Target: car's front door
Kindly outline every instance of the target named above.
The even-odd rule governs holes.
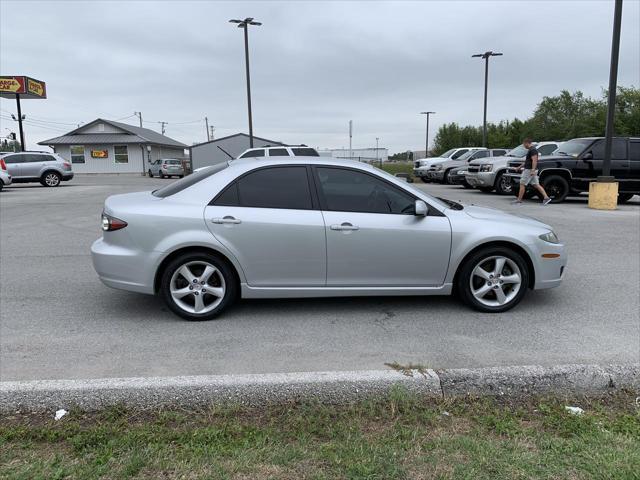
[[[8,155],[3,158],[7,167],[7,171],[12,177],[17,179],[22,177],[22,165],[26,158],[26,154],[15,154],[13,155]]]
[[[327,286],[435,286],[443,284],[449,262],[451,239],[451,230],[449,220],[440,214],[429,215],[424,217],[414,215],[415,196],[375,175],[352,169],[340,167],[314,167],[315,177],[326,227],[327,251]]]
[[[33,153],[24,155],[26,157],[22,167],[21,176],[29,178],[39,178],[41,172],[49,156],[42,154]]]
[[[205,221],[211,232],[239,261],[250,286],[267,287],[308,286],[324,286],[326,281],[326,249],[325,226],[321,212],[317,209],[311,194],[311,185],[307,166],[271,166],[253,170],[239,178],[223,190],[205,209]]]

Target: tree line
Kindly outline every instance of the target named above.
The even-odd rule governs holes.
[[[498,123],[487,123],[487,148],[513,147],[521,143],[525,137],[531,137],[534,141],[567,140],[573,138],[595,136],[604,136],[606,120],[607,102],[607,91],[603,91],[601,99],[586,98],[581,91],[571,92],[564,90],[558,96],[544,97],[537,106],[532,116],[526,120],[515,119],[502,121]],[[640,88],[630,87],[618,87],[616,102],[615,125],[614,131],[616,136],[640,136]],[[482,126],[461,126],[454,122],[440,126],[435,138],[433,147],[430,151],[430,155],[437,155],[451,148],[482,145]]]

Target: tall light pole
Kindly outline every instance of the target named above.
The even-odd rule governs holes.
[[[379,162],[379,165],[382,166],[382,161],[379,157],[379,137],[376,137],[376,161]]]
[[[472,55],[472,58],[476,57],[485,59],[485,73],[484,96],[484,104],[483,127],[483,147],[487,147],[487,131],[486,127],[487,107],[488,76],[489,57],[494,56],[501,56],[504,54],[496,52],[488,51],[481,54],[476,54]]]
[[[614,10],[614,20],[610,67],[607,116],[605,136],[605,147],[602,177],[597,180],[608,182],[615,180],[610,175],[611,156],[612,146],[612,139],[614,132],[614,119],[616,96],[620,38],[622,11],[622,0],[616,0]]]
[[[435,114],[437,112],[429,111],[424,111],[419,113],[423,114],[421,115],[426,115],[427,120],[426,123],[426,129],[425,150],[425,158],[428,158],[428,154],[429,134],[429,119],[431,114]]]
[[[244,29],[245,51],[246,75],[247,96],[248,106],[249,131],[250,143],[250,148],[254,147],[253,140],[252,111],[251,104],[250,77],[249,59],[248,38],[248,33],[249,25],[260,26],[261,22],[254,21],[254,18],[249,17],[242,20],[232,19],[228,22],[237,24],[238,28]]]

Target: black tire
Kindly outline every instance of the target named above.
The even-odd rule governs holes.
[[[500,172],[497,177],[494,185],[496,192],[501,195],[511,195],[514,189],[510,178],[505,176],[504,172]]]
[[[570,192],[569,184],[565,178],[559,175],[548,175],[542,181],[542,185],[548,196],[552,199],[551,203],[560,203],[564,201]]]
[[[431,180],[426,178],[427,177],[421,177],[422,182],[425,183],[431,183]]]
[[[167,265],[162,273],[159,294],[167,306],[177,315],[189,321],[201,321],[210,320],[218,316],[234,302],[238,295],[238,287],[234,273],[227,263],[215,255],[204,252],[194,252],[183,254],[174,259]],[[171,283],[174,273],[188,263],[198,264],[202,262],[213,266],[218,271],[207,281],[207,285],[212,282],[218,284],[213,286],[224,287],[224,294],[221,301],[211,310],[201,314],[190,312],[182,308],[174,299],[171,294]],[[183,301],[187,304],[192,301],[195,303],[195,295],[199,294],[195,292],[184,297],[190,297]],[[192,286],[185,278],[178,277],[175,281],[180,281],[185,284],[184,288]],[[194,274],[202,273],[195,266],[191,266]],[[206,285],[197,288],[205,289]],[[204,300],[206,294],[201,296]],[[214,303],[216,301],[209,299]]]
[[[183,175],[179,175],[178,178],[182,178],[185,176]]]
[[[151,178],[153,178],[153,174],[151,170],[149,168],[148,172],[148,176]]]
[[[492,187],[478,187],[479,190],[485,193],[489,193],[493,191],[494,189],[494,187],[490,186]]]
[[[41,184],[46,187],[58,187],[62,180],[62,176],[58,173],[54,171],[48,171],[43,174],[40,181]]]
[[[629,201],[634,195],[633,193],[619,193],[617,203],[619,204],[623,204]]]
[[[452,169],[447,169],[449,170],[446,170],[443,176],[442,184],[450,185],[454,184],[451,182],[450,175]]]
[[[159,171],[159,177],[162,179],[166,178],[165,177],[165,175],[161,172],[163,171]]]
[[[472,189],[473,187],[473,186],[469,184],[466,180],[467,179],[464,179],[461,184],[465,189]]]
[[[456,288],[456,293],[466,304],[479,311],[490,313],[498,313],[507,311],[516,306],[525,296],[529,283],[529,268],[524,258],[518,253],[510,248],[501,246],[493,247],[489,246],[478,250],[468,257],[461,266],[457,277]],[[471,291],[472,273],[476,266],[482,264],[483,260],[490,262],[489,258],[499,256],[508,258],[516,265],[520,271],[521,282],[519,288],[513,297],[506,303],[502,305],[490,306],[479,301]],[[482,286],[483,281],[476,276],[473,281],[475,283],[480,280],[480,286]],[[507,265],[503,271],[507,271],[510,267]],[[488,300],[492,300],[488,292],[489,297]]]
[[[1,192],[4,187],[4,184],[0,179],[0,190]]]

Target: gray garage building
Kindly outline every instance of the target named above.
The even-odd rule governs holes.
[[[202,167],[216,164],[230,159],[230,156],[234,158],[250,147],[249,136],[243,133],[239,133],[210,141],[194,145],[189,147],[192,167],[194,170]],[[283,143],[254,136],[254,147],[258,147],[283,145]],[[225,151],[229,154],[228,156]]]
[[[167,158],[188,159],[185,151],[188,147],[184,144],[152,130],[131,125],[99,118],[64,135],[39,142],[40,145],[46,145],[53,149],[59,155],[72,163],[74,172],[79,173],[142,173],[147,170],[146,161]]]

